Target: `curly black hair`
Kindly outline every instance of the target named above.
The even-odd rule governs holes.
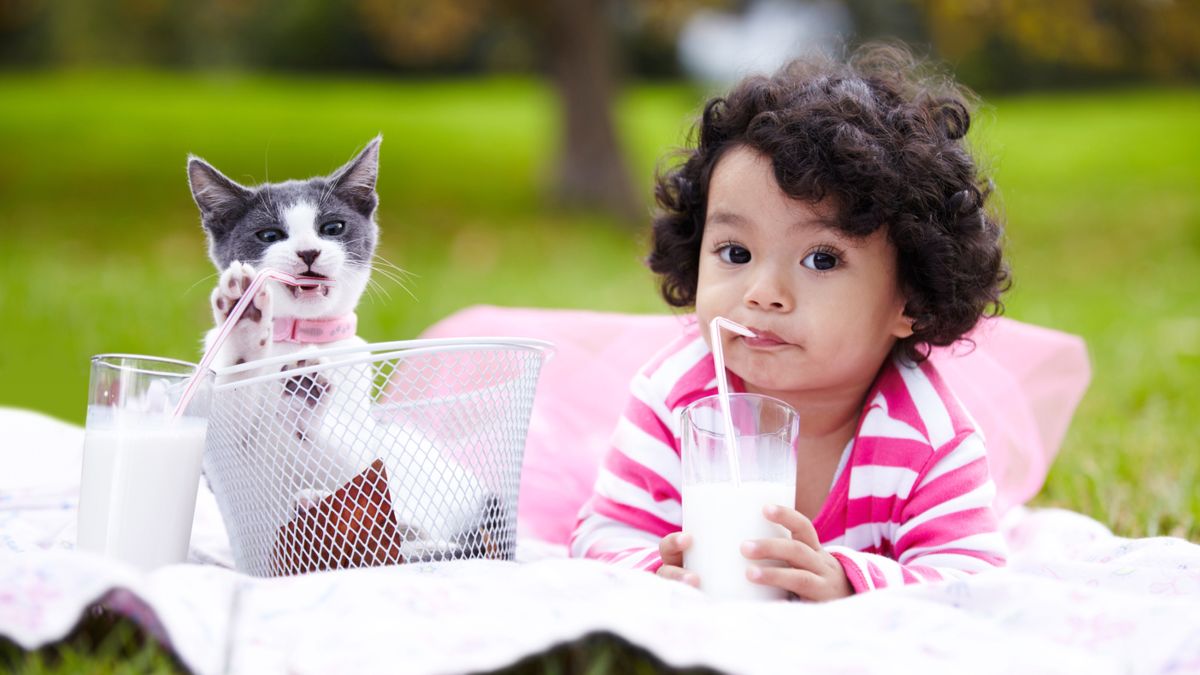
[[[674,307],[694,307],[709,181],[717,162],[733,147],[748,147],[771,159],[777,184],[791,197],[816,203],[830,196],[837,209],[836,227],[847,236],[866,237],[883,226],[898,255],[898,281],[906,297],[905,315],[913,319],[913,335],[898,341],[892,353],[916,363],[927,358],[931,347],[950,345],[963,337],[982,316],[1002,313],[1001,295],[1009,286],[1010,273],[1002,253],[1002,227],[996,215],[984,209],[991,183],[978,169],[964,138],[970,126],[970,93],[946,79],[930,75],[904,46],[877,44],[861,47],[845,63],[818,57],[792,61],[771,77],[753,76],[741,81],[727,95],[708,100],[680,162],[657,174],[651,251],[646,262],[659,277],[661,294]]]

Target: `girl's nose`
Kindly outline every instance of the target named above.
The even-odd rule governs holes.
[[[794,299],[784,280],[779,275],[763,269],[753,276],[744,296],[744,300],[747,305],[754,308],[772,311],[791,311],[794,307]]]

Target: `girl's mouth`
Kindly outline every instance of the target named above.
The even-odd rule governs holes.
[[[754,328],[750,329],[755,333],[754,337],[747,337],[743,336],[739,338],[749,347],[759,349],[768,349],[791,345],[778,336],[768,331],[762,331]]]

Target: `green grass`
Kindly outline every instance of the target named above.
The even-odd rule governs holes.
[[[91,611],[61,642],[28,652],[0,636],[0,672],[16,675],[53,675],[73,673],[86,673],[90,675],[114,675],[185,672],[177,660],[157,643],[147,638],[146,634],[132,621],[105,611]]]
[[[151,74],[11,75],[0,77],[0,234],[0,265],[5,270],[0,315],[7,323],[0,360],[4,381],[28,383],[0,394],[0,403],[29,406],[75,422],[83,420],[87,357],[98,352],[125,351],[196,359],[200,336],[210,322],[206,299],[214,279],[183,170],[188,152],[199,153],[235,178],[251,182],[332,171],[377,132],[385,135],[380,183],[383,256],[417,275],[411,284],[415,300],[394,285],[366,299],[361,312],[361,333],[375,340],[408,338],[455,309],[481,302],[651,311],[660,308],[629,230],[598,216],[550,212],[543,205],[557,131],[554,101],[545,89],[530,82],[500,81],[418,85],[381,81],[296,80],[252,77],[186,78]],[[648,187],[655,154],[680,136],[688,98],[675,89],[635,93],[624,106],[640,183]]]
[[[132,621],[105,611],[93,611],[60,642],[27,652],[0,636],[0,672],[16,675],[62,675],[84,673],[91,675],[133,675],[187,673],[176,658],[152,640]],[[610,633],[593,633],[548,649],[543,653],[526,657],[495,673],[503,675],[604,675],[611,673],[634,675],[716,675],[717,671],[706,668],[677,668],[668,665],[646,650]]]
[[[996,179],[1007,216],[1015,285],[1007,301],[1012,317],[1080,334],[1088,341],[1094,378],[1037,504],[1062,506],[1094,516],[1125,536],[1171,535],[1200,539],[1200,447],[1195,435],[1195,414],[1200,411],[1200,244],[1200,131],[1195,124],[1200,98],[1195,91],[1044,97],[997,102],[994,116],[987,121],[984,145],[996,160]]]
[[[0,384],[0,404],[35,408],[77,423],[83,419],[88,357],[114,350],[197,359],[200,336],[210,323],[206,298],[214,278],[183,172],[188,152],[200,154],[233,177],[250,182],[327,173],[379,131],[385,135],[380,183],[383,257],[415,273],[411,297],[394,285],[365,299],[359,332],[371,340],[404,339],[456,309],[477,303],[663,312],[650,276],[641,265],[645,234],[600,216],[548,208],[546,192],[558,132],[555,101],[545,86],[524,79],[418,83],[391,80],[84,72],[0,75]],[[1200,541],[1200,451],[1194,417],[1200,410],[1200,131],[1200,92],[1153,90],[993,99],[972,136],[990,158],[1006,220],[1016,283],[1008,299],[1008,316],[1084,336],[1090,349],[1094,378],[1037,504],[1065,507],[1091,515],[1127,536],[1172,534]],[[634,87],[620,103],[621,128],[638,184],[648,198],[654,162],[682,139],[701,98],[687,86]]]

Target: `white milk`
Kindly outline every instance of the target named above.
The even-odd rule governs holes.
[[[684,553],[684,567],[699,576],[701,589],[714,598],[736,600],[758,600],[785,599],[788,594],[784,590],[751,582],[746,577],[746,569],[750,562],[741,554],[740,547],[743,541],[777,537],[790,538],[790,533],[782,526],[768,521],[762,513],[763,507],[769,504],[792,506],[795,498],[793,485],[762,481],[746,481],[737,486],[730,482],[697,483],[685,485],[682,492],[683,530],[692,535],[693,545]],[[767,561],[757,561],[759,565],[772,565]]]
[[[164,415],[148,416],[125,412],[115,415],[109,409],[93,408],[89,412],[84,449],[78,525],[78,549],[101,553],[130,563],[143,570],[184,561],[188,550],[205,441],[206,421],[193,418],[170,419]]]

